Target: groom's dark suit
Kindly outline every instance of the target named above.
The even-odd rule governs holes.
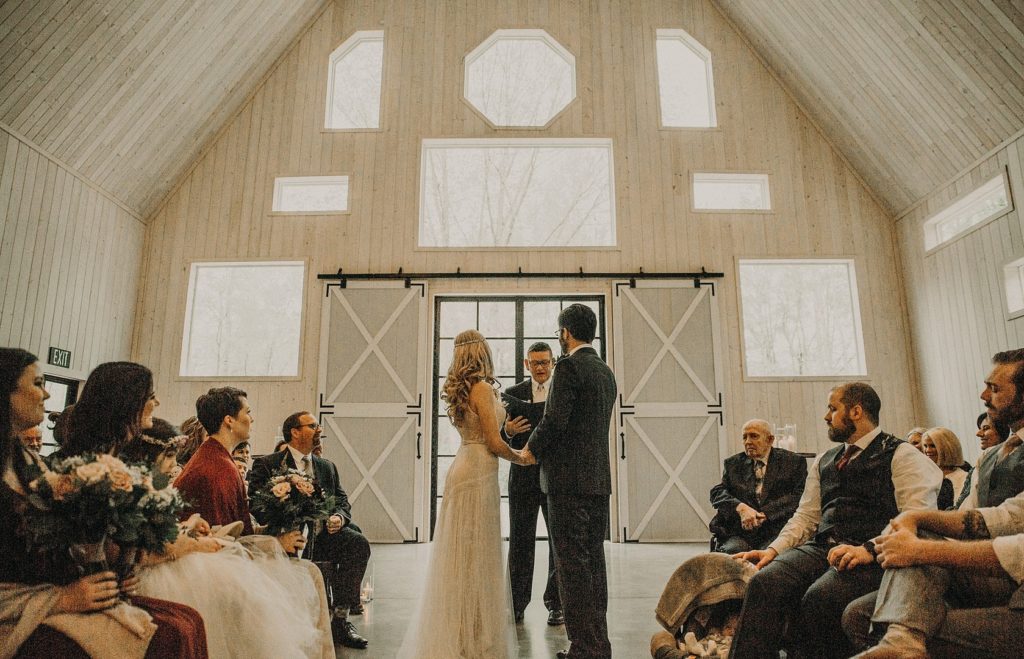
[[[312,560],[331,562],[338,566],[331,584],[335,607],[350,608],[360,603],[360,588],[370,555],[370,546],[358,527],[352,524],[351,506],[346,492],[341,486],[337,468],[331,461],[311,455],[315,481],[327,496],[334,496],[336,504],[334,513],[344,518],[345,524],[340,531],[330,534],[325,528],[312,540]],[[273,476],[281,471],[283,463],[292,470],[297,468],[290,450],[285,449],[280,451],[256,458],[248,478],[250,493],[263,487]]]
[[[571,657],[611,657],[611,648],[607,633],[607,580],[603,545],[608,527],[608,498],[611,492],[609,453],[609,429],[616,393],[615,376],[592,347],[582,347],[570,356],[560,359],[555,369],[544,415],[529,439],[528,446],[540,464],[540,484],[548,499],[550,531],[553,542]]]

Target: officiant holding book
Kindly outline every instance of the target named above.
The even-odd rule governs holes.
[[[535,555],[537,517],[540,510],[547,524],[548,517],[547,498],[540,488],[540,469],[539,465],[521,466],[513,464],[510,468],[508,487],[510,527],[508,564],[516,623],[523,622],[525,609],[531,600]],[[531,377],[509,388],[501,395],[508,414],[501,434],[513,449],[521,449],[526,443],[532,430],[542,417],[554,366],[553,350],[547,343],[537,342],[529,347],[524,364]],[[549,537],[548,574],[543,600],[548,612],[548,624],[553,626],[564,624],[554,560],[554,553]]]

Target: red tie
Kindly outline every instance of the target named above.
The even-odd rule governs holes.
[[[851,444],[846,447],[844,454],[836,464],[836,468],[838,471],[842,471],[855,454],[861,449],[854,444]]]

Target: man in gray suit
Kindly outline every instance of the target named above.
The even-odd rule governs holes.
[[[607,630],[607,580],[603,547],[609,524],[608,498],[611,492],[609,453],[609,428],[617,389],[614,375],[591,345],[596,333],[597,319],[591,308],[575,303],[560,312],[558,337],[563,353],[553,376],[544,415],[530,437],[524,452],[533,454],[540,465],[540,485],[548,498],[549,530],[554,546],[560,593],[570,648],[558,653],[559,658],[607,658],[612,656]]]

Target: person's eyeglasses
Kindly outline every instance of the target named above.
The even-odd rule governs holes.
[[[531,367],[550,367],[552,364],[552,360],[548,359],[549,360],[535,360],[537,361],[532,360],[528,362]]]
[[[315,430],[320,429],[321,427],[320,423],[315,422],[313,423],[305,424],[301,424],[296,427],[298,428],[309,427],[310,429]]]

